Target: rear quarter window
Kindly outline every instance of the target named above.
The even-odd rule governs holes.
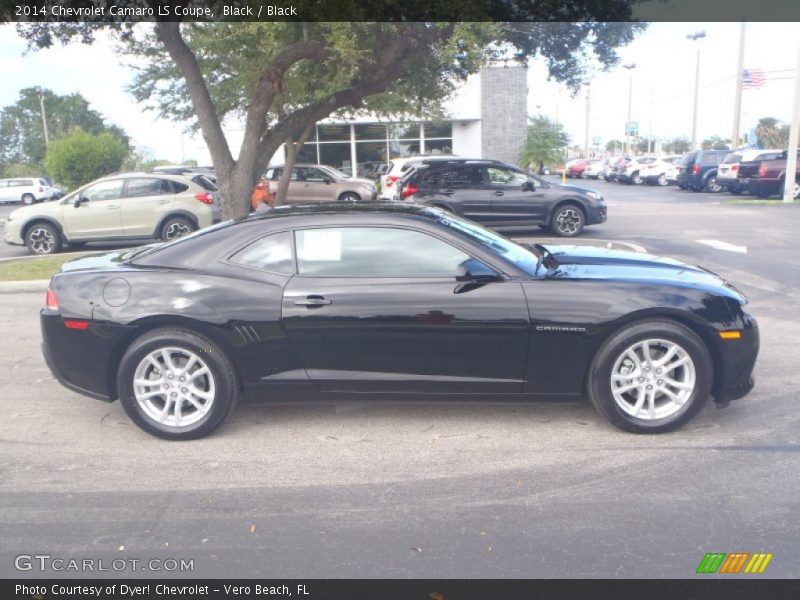
[[[688,166],[694,164],[695,160],[697,157],[697,153],[690,153],[685,156],[684,157],[681,164],[685,166]]]

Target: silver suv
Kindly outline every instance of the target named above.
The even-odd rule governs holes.
[[[4,203],[13,202],[21,202],[27,205],[31,205],[36,202],[49,199],[56,194],[56,190],[51,187],[45,179],[32,177],[34,178],[20,178],[0,179],[0,202]]]
[[[367,179],[350,177],[334,168],[326,165],[296,164],[293,169],[290,182],[288,188],[286,202],[292,204],[310,202],[321,202],[342,201],[347,202],[376,200],[377,190],[373,182]],[[285,166],[277,165],[268,168],[264,178],[269,181],[271,191],[276,192]]]
[[[97,180],[79,189],[60,200],[40,205],[20,208],[9,214],[5,227],[5,242],[14,245],[26,245],[32,254],[50,254],[58,251],[64,243],[74,247],[93,241],[152,239],[170,240],[208,226],[220,218],[215,199],[216,187],[203,176],[189,176],[158,173],[128,173],[108,176]]]

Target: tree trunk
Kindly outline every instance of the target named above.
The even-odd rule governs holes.
[[[296,142],[291,137],[286,140],[285,147],[286,148],[284,166],[278,189],[275,194],[275,206],[279,206],[285,204],[289,184],[291,180],[291,175],[300,149],[307,140],[314,128],[316,123],[309,124]]]

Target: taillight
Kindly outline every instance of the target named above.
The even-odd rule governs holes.
[[[212,205],[214,202],[213,196],[207,192],[204,192],[195,194],[195,198],[199,201],[205,204]]]
[[[389,175],[386,179],[386,187],[392,187],[394,183],[401,179],[397,176],[393,176]]]
[[[762,163],[759,167],[758,174],[759,177],[764,177],[767,173],[767,167],[766,165]]]
[[[738,171],[739,164],[735,164],[730,167],[731,172],[732,171]]]
[[[699,173],[700,169],[698,164],[694,164],[692,168],[692,173],[696,175],[697,174]]]
[[[407,184],[409,185],[404,186],[401,193],[401,198],[405,199],[415,194],[418,190],[418,186],[411,184]]]
[[[57,311],[59,310],[59,307],[56,295],[52,289],[48,289],[46,295],[46,308],[50,310]]]
[[[89,325],[89,321],[79,320],[65,320],[64,323],[67,328],[72,329],[84,330],[88,329]]]

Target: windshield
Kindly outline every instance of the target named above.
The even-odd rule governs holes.
[[[436,210],[440,215],[438,222],[467,237],[513,264],[530,275],[535,275],[539,262],[539,256],[531,251],[492,231],[473,222],[461,219],[443,211]]]
[[[320,168],[337,177],[341,179],[350,179],[351,176],[335,168],[328,165],[319,165]]]

